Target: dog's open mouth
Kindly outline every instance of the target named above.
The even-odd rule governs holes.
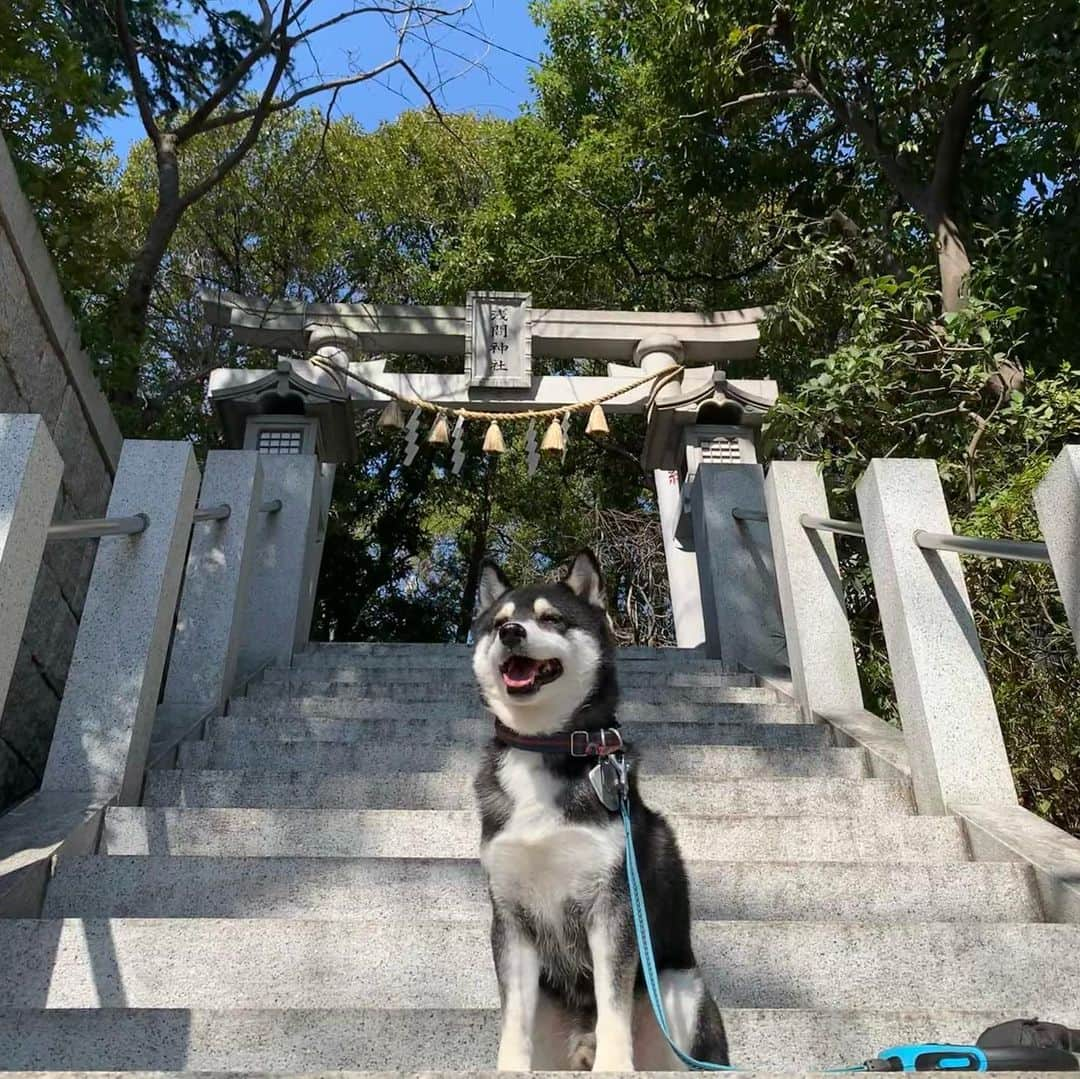
[[[538,660],[525,656],[515,655],[505,661],[500,668],[507,692],[512,695],[521,695],[536,692],[540,687],[557,679],[563,672],[562,664],[558,659]]]

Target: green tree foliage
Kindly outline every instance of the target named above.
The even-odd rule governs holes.
[[[760,0],[546,0],[535,7],[552,29],[554,69],[541,84],[549,110],[562,123],[580,124],[582,114],[604,123],[640,106],[639,86],[649,91],[649,129],[660,131],[694,177],[690,183],[757,199],[770,195],[792,209],[818,216],[822,209],[843,211],[862,227],[902,210],[913,212],[924,251],[935,245],[945,307],[958,307],[971,262],[972,226],[1014,205],[1028,183],[1049,186],[1060,181],[1063,165],[1075,159],[1078,101],[1069,88],[1080,53],[1080,29],[1075,5],[1065,0],[1031,6],[981,0],[948,4],[927,0],[902,5],[876,0],[845,4],[808,0],[777,4]]]
[[[367,134],[345,119],[328,124],[315,112],[274,116],[259,143],[236,170],[185,215],[162,264],[140,362],[151,406],[143,411],[144,430],[213,445],[217,429],[204,404],[208,372],[222,365],[267,365],[272,358],[236,348],[229,338],[206,326],[194,296],[203,288],[322,302],[462,303],[467,289],[478,287],[533,288],[536,304],[570,304],[584,293],[600,304],[613,288],[600,264],[556,258],[568,221],[541,197],[554,190],[563,148],[536,125],[455,116],[448,122],[418,111]],[[633,452],[586,442],[579,420],[564,463],[546,463],[531,480],[525,473],[522,426],[505,428],[511,450],[497,468],[480,453],[483,425],[468,428],[468,463],[458,477],[447,472],[447,452],[424,445],[413,467],[402,466],[403,438],[378,435],[370,416],[359,426],[359,464],[338,471],[317,616],[317,631],[340,638],[463,639],[469,627],[480,560],[494,550],[521,576],[549,570],[580,546],[612,533],[610,513],[624,513],[622,548],[610,541],[611,585],[626,615],[621,626],[633,639],[662,639],[670,630],[662,595],[641,584],[643,572],[657,578],[657,561],[635,560],[628,548],[636,539],[655,553],[659,539],[646,482]],[[119,187],[127,232],[137,238],[154,212],[155,168],[148,145],[134,151]],[[606,227],[607,217],[587,201],[578,201],[575,233],[581,237]],[[218,153],[226,138],[212,133],[186,148],[196,170]],[[641,418],[612,418],[615,443],[640,441]],[[394,357],[394,370],[450,369],[451,361]],[[599,183],[589,159],[577,166]]]
[[[71,302],[78,308],[93,306],[107,288],[110,267],[120,266],[125,255],[114,220],[112,182],[117,163],[94,136],[97,123],[120,110],[122,96],[111,86],[106,72],[72,35],[62,6],[52,0],[8,0],[0,6],[0,126],[22,185],[33,206]]]
[[[763,3],[756,0],[538,0],[533,9],[548,26],[552,50],[537,78],[540,115],[572,143],[628,141],[641,190],[676,207],[720,206],[767,257],[737,282],[742,301],[771,303],[758,370],[778,377],[786,393],[769,426],[773,454],[822,459],[837,514],[855,516],[853,484],[872,456],[936,457],[958,529],[988,536],[1036,537],[1029,493],[1061,446],[1080,431],[1080,383],[1075,364],[1079,176],[1080,97],[1070,85],[1080,52],[1080,13],[1074,4],[936,3]],[[1073,706],[1078,667],[1051,576],[1043,568],[970,561],[965,566],[1009,749],[1026,804],[1080,831],[1080,725]],[[890,679],[864,550],[842,543],[849,602],[867,701],[894,718]],[[685,257],[681,300],[707,307],[712,301],[700,278],[700,251],[673,233]]]
[[[259,144],[268,120],[322,96],[328,101],[328,118],[340,92],[393,72],[403,75],[434,103],[434,92],[418,71],[419,56],[438,51],[433,36],[453,26],[470,8],[447,9],[417,0],[389,0],[377,5],[345,3],[315,6],[315,0],[284,0],[274,5],[260,0],[257,16],[218,0],[72,0],[65,10],[67,26],[101,68],[107,81],[125,86],[151,147],[156,178],[151,211],[131,252],[124,285],[111,306],[111,347],[102,358],[107,387],[122,428],[137,427],[148,396],[142,366],[142,344],[160,271],[182,217],[223,183]],[[312,49],[347,31],[393,27],[393,44],[380,61],[361,69],[348,54],[340,58],[349,70],[338,77],[323,77]],[[215,155],[187,152],[198,139],[216,148]],[[301,71],[300,55],[313,59],[315,74]]]

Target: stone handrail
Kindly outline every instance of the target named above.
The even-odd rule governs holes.
[[[191,446],[185,442],[126,440],[121,451],[105,518],[52,522],[64,465],[40,416],[20,414],[0,416],[0,603],[0,707],[7,695],[45,543],[56,540],[95,539],[99,542],[40,791],[0,820],[0,911],[32,913],[51,858],[59,849],[92,849],[104,807],[138,802],[151,749],[158,758],[208,715],[218,714],[238,684],[237,667],[249,674],[271,662],[287,662],[299,640],[306,641],[313,587],[311,553],[323,509],[318,461],[314,456],[273,458],[251,451],[210,451],[201,479]],[[241,647],[252,605],[257,606],[258,650],[241,659]]]
[[[1075,638],[1080,630],[1080,446],[1066,446],[1037,491],[1035,501],[1046,544],[981,539],[953,535],[936,464],[927,460],[873,460],[856,487],[860,522],[831,519],[823,480],[816,462],[773,462],[764,485],[770,536],[794,693],[806,716],[824,718],[874,754],[885,768],[897,768],[896,737],[900,734],[919,813],[954,813],[965,820],[976,857],[1022,857],[1034,864],[1049,916],[1059,920],[1080,920],[1080,842],[1020,808],[961,567],[960,554],[1051,562]],[[901,732],[892,731],[864,710],[833,533],[865,539],[901,719]]]

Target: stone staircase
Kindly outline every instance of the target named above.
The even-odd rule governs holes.
[[[177,767],[149,772],[141,806],[109,809],[98,854],[61,859],[47,893],[44,919],[0,921],[0,1068],[11,1071],[150,1071],[265,1072],[491,1070],[497,1056],[498,1000],[488,947],[488,903],[479,865],[470,780],[488,727],[473,688],[467,651],[457,646],[313,645],[287,669],[271,669],[178,754]],[[692,880],[696,945],[727,1025],[733,1060],[749,1069],[800,1072],[862,1060],[897,1041],[966,1040],[999,1019],[1031,1014],[1080,1026],[1080,927],[1046,923],[1030,868],[1018,862],[973,862],[958,819],[917,816],[905,782],[871,778],[863,749],[840,747],[830,726],[804,723],[795,705],[755,679],[686,653],[625,649],[620,656],[624,727],[644,751],[643,794],[672,818]]]

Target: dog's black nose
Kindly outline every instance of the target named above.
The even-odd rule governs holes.
[[[515,622],[508,622],[499,627],[499,637],[501,642],[506,646],[511,647],[520,643],[525,640],[526,634],[525,627],[519,623]]]

